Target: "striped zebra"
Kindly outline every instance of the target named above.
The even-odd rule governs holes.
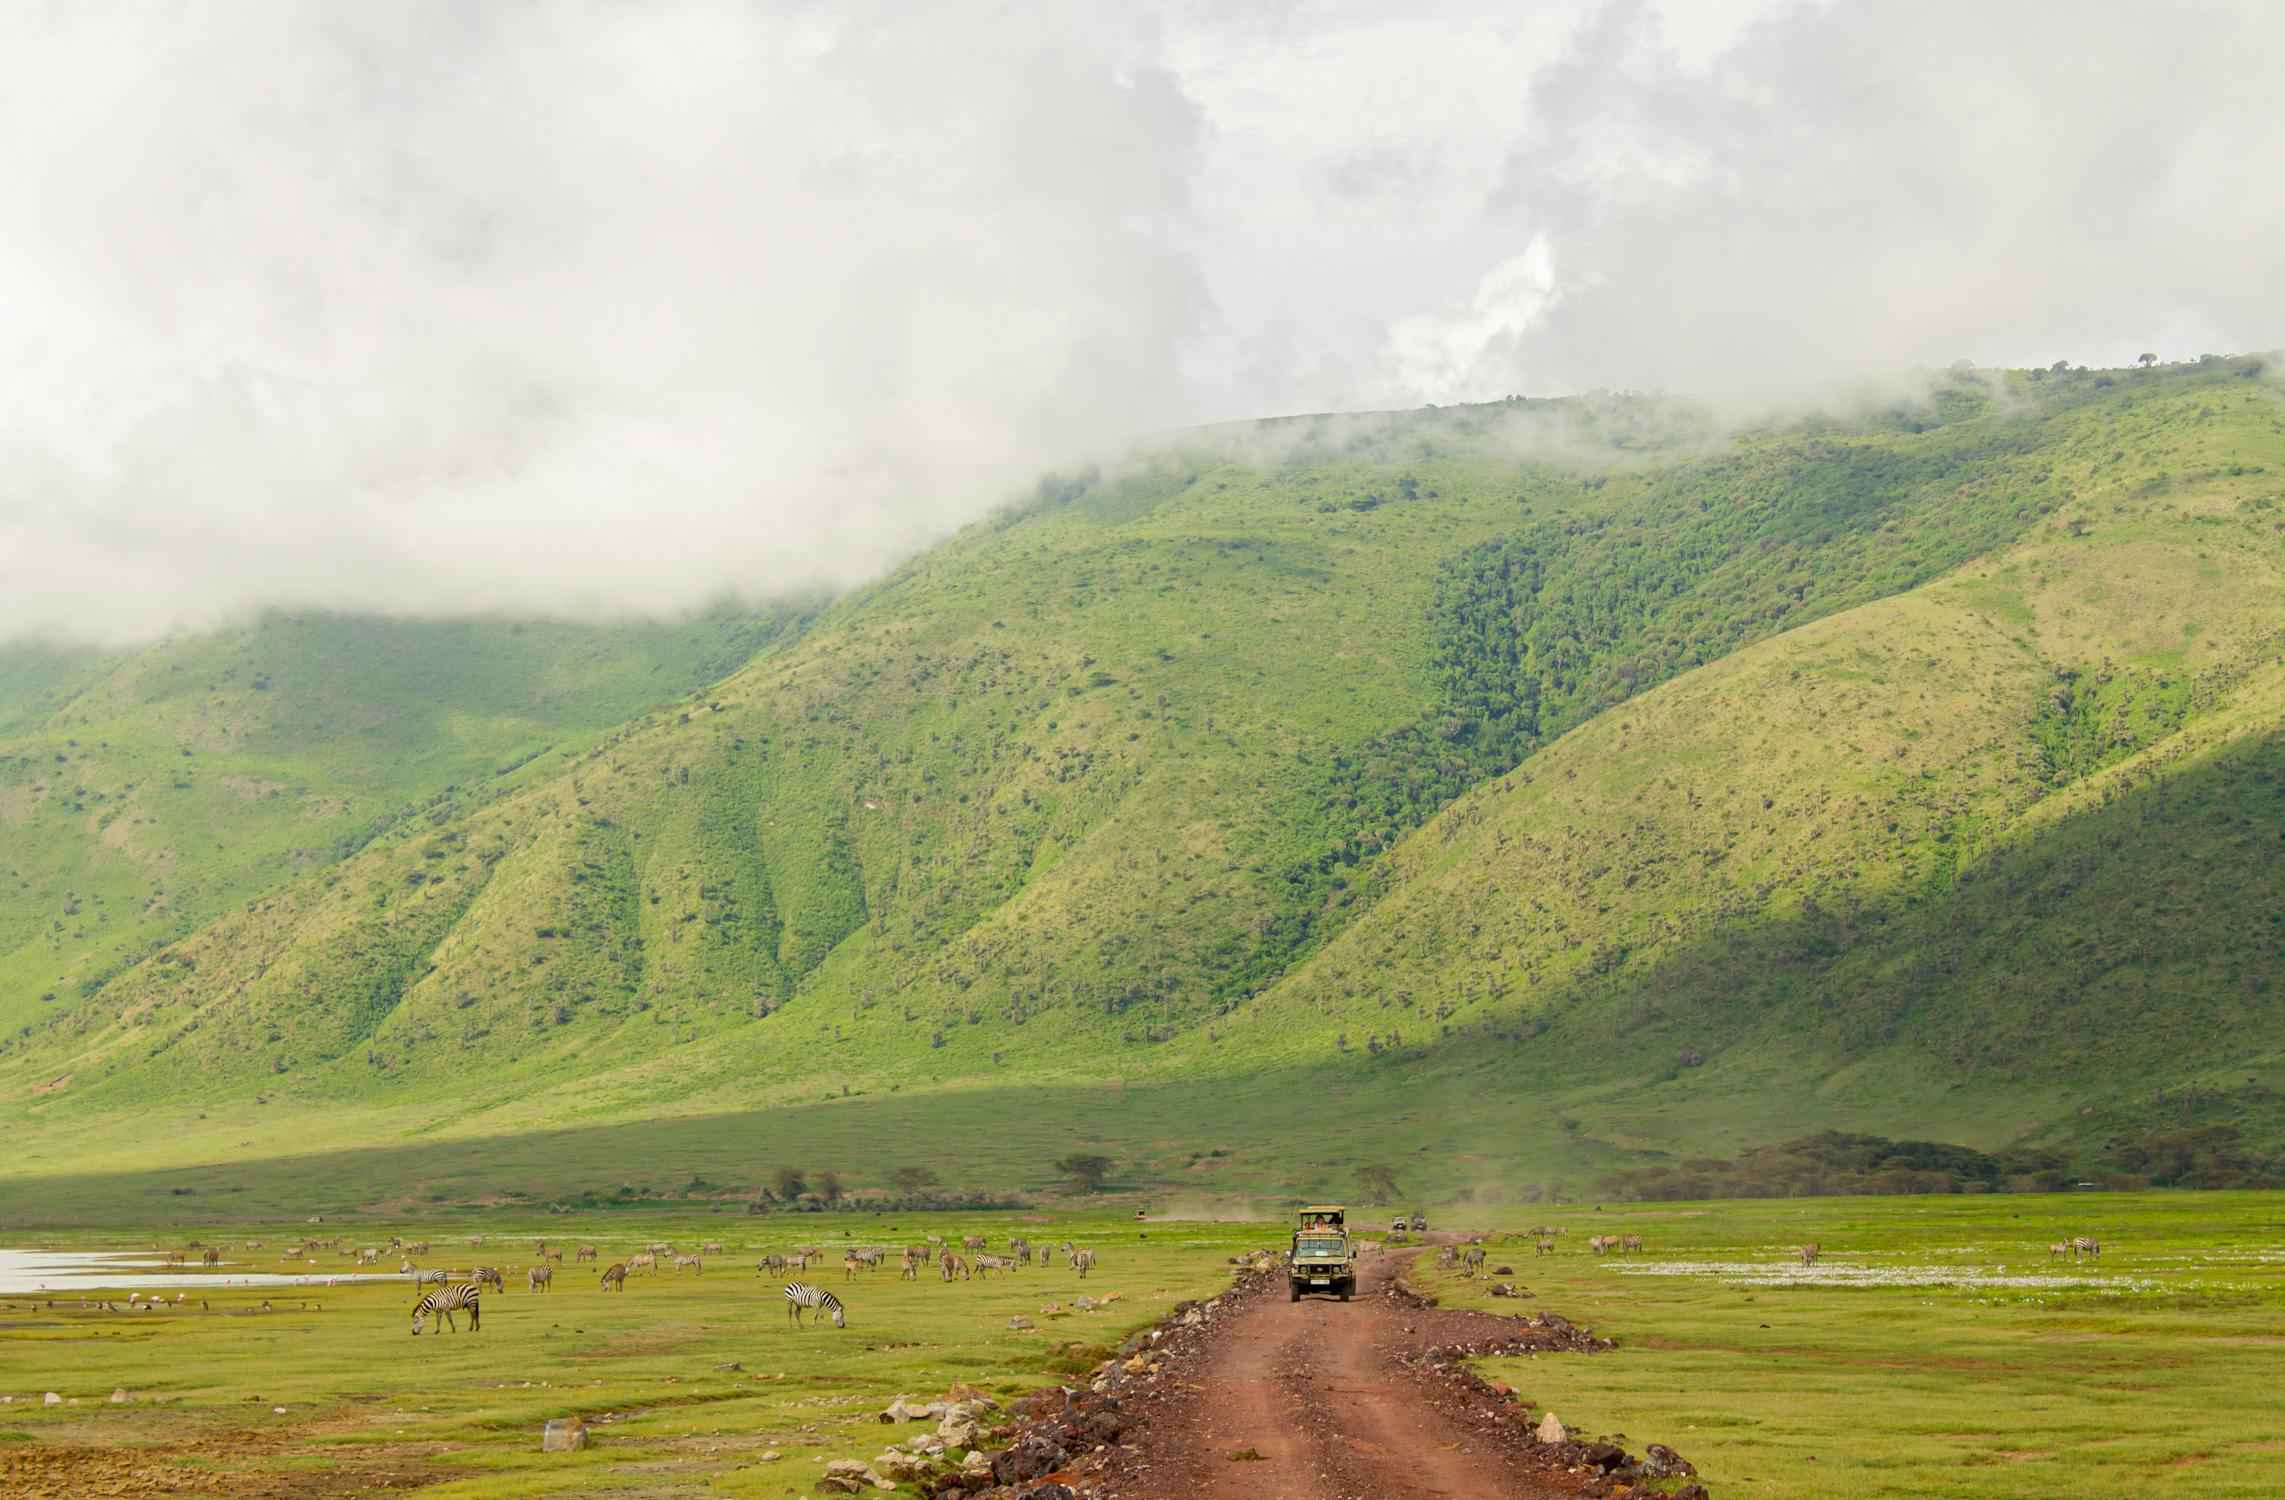
[[[992,1254],[978,1253],[971,1260],[975,1275],[981,1278],[991,1271],[1012,1272],[1015,1268],[1015,1261],[1011,1258]]]
[[[2073,1242],[2074,1260],[2081,1255],[2099,1259],[2102,1249],[2098,1240],[2092,1237],[2081,1236],[2075,1238]]]
[[[1540,1236],[1535,1241],[1535,1255],[1551,1255],[1557,1253],[1557,1245],[1555,1239],[1549,1236]]]
[[[441,1287],[447,1285],[450,1279],[447,1271],[441,1268],[422,1270],[417,1268],[408,1273],[416,1286],[432,1284]]]
[[[615,1289],[623,1294],[628,1271],[626,1265],[621,1262],[615,1262],[601,1272],[601,1282],[600,1289],[607,1292]]]
[[[926,1260],[926,1256],[916,1256],[911,1250],[907,1250],[901,1258],[900,1280],[917,1280],[919,1268]]]
[[[656,1269],[656,1252],[645,1251],[632,1256],[626,1264],[629,1270],[639,1271]]]
[[[789,1317],[797,1328],[802,1326],[801,1313],[806,1309],[819,1317],[829,1316],[837,1328],[846,1327],[844,1306],[836,1295],[822,1287],[802,1281],[786,1283],[782,1291],[788,1305]]]
[[[703,1275],[702,1258],[697,1255],[678,1255],[674,1256],[673,1261],[675,1270],[678,1276],[684,1269],[691,1269]]]
[[[1798,1247],[1798,1253],[1802,1263],[1805,1267],[1813,1265],[1819,1258],[1821,1254],[1821,1244],[1814,1242],[1809,1242]]]
[[[984,1250],[988,1245],[988,1238],[982,1235],[965,1235],[962,1240],[962,1249],[969,1252]]]
[[[412,1311],[411,1332],[416,1336],[422,1332],[425,1320],[433,1314],[438,1318],[437,1332],[449,1327],[457,1329],[453,1321],[453,1312],[465,1309],[470,1319],[470,1332],[480,1331],[480,1286],[474,1282],[444,1288],[424,1295]]]
[[[478,1266],[471,1273],[471,1285],[479,1287],[489,1285],[494,1291],[504,1295],[504,1273],[497,1268]]]
[[[946,1249],[938,1260],[942,1281],[949,1283],[957,1277],[966,1278],[970,1273],[969,1263],[962,1257]]]
[[[1622,1253],[1636,1253],[1643,1251],[1643,1241],[1640,1235],[1630,1234],[1623,1237],[1621,1244]]]
[[[755,1268],[758,1273],[782,1274],[788,1267],[788,1258],[784,1255],[776,1253],[769,1253],[762,1256],[756,1264]]]
[[[528,1292],[536,1292],[552,1289],[553,1266],[544,1265],[529,1269],[527,1273]]]
[[[578,1248],[575,1253],[575,1264],[579,1263],[592,1262],[598,1260],[598,1250],[596,1246],[586,1245]]]
[[[1082,1279],[1095,1265],[1096,1253],[1091,1249],[1076,1249],[1069,1252],[1070,1267],[1075,1270]]]

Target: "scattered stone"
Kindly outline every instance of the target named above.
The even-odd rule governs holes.
[[[714,1370],[721,1372],[743,1372],[742,1362],[730,1361],[715,1365]]]
[[[1069,1487],[1060,1483],[1051,1483],[1023,1492],[1018,1500],[1077,1500],[1076,1493]]]
[[[585,1448],[588,1443],[588,1432],[584,1420],[576,1415],[565,1419],[552,1419],[546,1422],[543,1432],[542,1452],[574,1451]]]
[[[758,1457],[759,1462],[775,1462],[782,1459],[782,1454],[776,1450],[765,1450]]]
[[[63,1399],[58,1392],[48,1391],[43,1398],[43,1406],[58,1406],[63,1404]]]
[[[1642,1466],[1646,1475],[1653,1478],[1694,1477],[1697,1472],[1692,1464],[1669,1446],[1653,1443],[1648,1446]]]
[[[1228,1456],[1231,1462],[1258,1462],[1267,1461],[1264,1455],[1260,1454],[1256,1448],[1250,1446],[1233,1451]]]
[[[1542,1419],[1536,1429],[1537,1440],[1543,1444],[1561,1444],[1567,1440],[1568,1433],[1555,1414],[1550,1410]]]
[[[124,1388],[116,1388],[109,1398],[110,1404],[126,1404],[130,1398]]]
[[[1511,1276],[1516,1274],[1513,1267],[1508,1265],[1501,1265],[1494,1268],[1492,1274],[1500,1276]]]
[[[1013,1315],[1009,1318],[1008,1326],[1012,1331],[1030,1331],[1036,1326],[1030,1318],[1020,1315]]]

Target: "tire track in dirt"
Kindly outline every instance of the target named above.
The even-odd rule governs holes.
[[[1600,1470],[1569,1462],[1578,1455],[1536,1444],[1518,1419],[1523,1409],[1492,1388],[1431,1373],[1424,1354],[1438,1344],[1511,1340],[1526,1331],[1516,1319],[1428,1308],[1394,1288],[1408,1253],[1363,1257],[1357,1299],[1347,1305],[1325,1297],[1288,1302],[1282,1274],[1248,1294],[1230,1296],[1205,1346],[1150,1394],[1127,1400],[1135,1429],[1085,1493],[1124,1500],[1416,1500],[1422,1497],[1502,1495],[1541,1500],[1597,1493],[1606,1487]]]

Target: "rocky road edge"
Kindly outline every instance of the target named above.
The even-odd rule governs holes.
[[[1286,1273],[1274,1257],[1237,1258],[1231,1290],[1204,1302],[1181,1301],[1156,1325],[1130,1335],[1081,1387],[1050,1387],[1018,1399],[1007,1422],[979,1434],[986,1443],[1006,1443],[995,1452],[971,1451],[959,1466],[891,1465],[934,1500],[1082,1500],[1118,1478],[1137,1453],[1155,1405],[1185,1387],[1192,1389],[1221,1322],[1249,1300],[1285,1292]],[[1534,1422],[1534,1403],[1469,1368],[1475,1358],[1541,1352],[1603,1353],[1616,1345],[1550,1312],[1514,1317],[1444,1309],[1400,1281],[1383,1293],[1406,1308],[1405,1334],[1423,1340],[1392,1358],[1420,1381],[1427,1400],[1499,1443],[1512,1463],[1551,1490],[1592,1497],[1665,1496],[1667,1500],[1710,1500],[1687,1459],[1656,1443],[1641,1457],[1626,1452],[1623,1435],[1585,1439],[1571,1434],[1549,1412]],[[958,1388],[944,1408],[948,1424],[981,1420],[990,1399]],[[859,1477],[852,1462],[833,1488],[854,1494],[868,1485],[894,1487],[878,1470]],[[905,1397],[881,1418],[891,1422]]]

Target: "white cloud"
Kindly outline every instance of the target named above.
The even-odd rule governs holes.
[[[869,574],[1071,455],[1188,420],[1602,386],[1794,395],[1836,378],[1958,358],[2103,360],[2284,344],[2285,201],[2266,186],[2285,154],[2285,11],[2248,0],[2186,4],[1566,0],[1552,7],[1291,0],[1245,8],[745,3],[334,6],[259,0],[167,7],[93,1],[0,15],[0,565],[0,635],[41,627],[120,637],[268,601],[403,610],[644,610]]]

